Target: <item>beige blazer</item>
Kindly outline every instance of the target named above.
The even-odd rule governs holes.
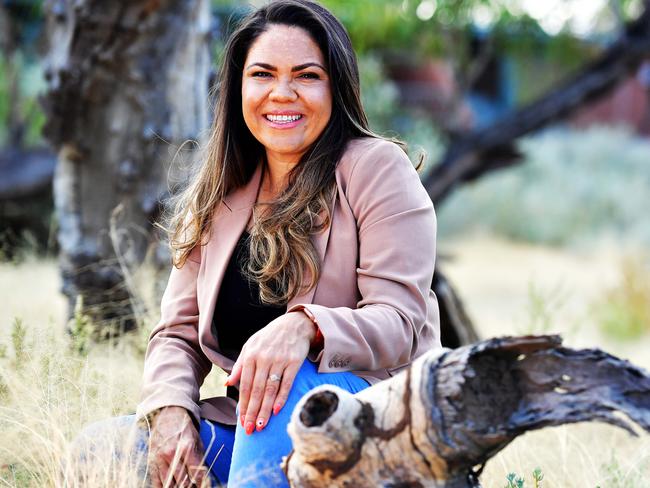
[[[320,372],[351,371],[372,383],[389,377],[426,351],[440,346],[438,301],[430,288],[434,271],[436,222],[433,206],[410,160],[396,144],[379,139],[359,138],[349,142],[336,170],[337,193],[334,202],[331,226],[312,238],[321,260],[321,275],[315,288],[288,302],[288,312],[305,307],[312,312],[324,337],[324,349],[309,358],[318,363]],[[181,269],[173,268],[161,304],[161,318],[151,334],[144,365],[142,396],[137,415],[143,416],[161,407],[174,405],[186,408],[197,422],[200,417],[231,424],[235,423],[235,401],[224,397],[199,400],[199,387],[214,364],[229,372],[234,362],[222,355],[211,329],[213,311],[225,269],[237,242],[249,219],[257,196],[262,171],[259,166],[248,184],[230,193],[214,213],[209,241],[203,246],[197,246]]]

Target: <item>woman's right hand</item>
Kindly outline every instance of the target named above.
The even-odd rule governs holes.
[[[152,483],[155,488],[201,486],[209,486],[209,480],[207,476],[207,469],[202,461],[203,457],[200,437],[187,410],[177,406],[169,406],[161,409],[153,420],[150,434],[148,464]]]

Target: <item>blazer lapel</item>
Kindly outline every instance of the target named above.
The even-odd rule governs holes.
[[[260,164],[247,184],[236,190],[226,197],[213,217],[210,237],[203,255],[201,268],[203,276],[199,276],[202,282],[200,318],[199,319],[203,342],[218,350],[218,345],[211,331],[211,324],[217,297],[226,269],[236,245],[250,219],[257,196],[261,178],[262,168]]]

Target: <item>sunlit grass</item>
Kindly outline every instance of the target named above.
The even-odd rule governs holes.
[[[6,309],[0,321],[2,331],[0,341],[0,486],[22,487],[141,486],[137,477],[128,464],[112,462],[106,457],[95,460],[91,469],[73,469],[79,456],[74,452],[72,442],[85,425],[117,415],[133,413],[139,396],[144,334],[97,345],[81,332],[86,325],[83,316],[75,317],[78,322],[71,337],[65,333],[63,325],[51,318],[38,321],[38,317],[57,316],[55,309],[60,306],[55,262],[31,262],[15,265],[1,265],[0,293],[13,294],[12,308]],[[507,485],[507,475],[514,472],[525,480],[525,488],[535,488],[532,471],[539,467],[544,475],[540,487],[585,488],[644,488],[650,479],[650,436],[643,434],[637,439],[617,428],[599,424],[586,423],[547,429],[529,433],[517,439],[487,463],[481,481],[486,488],[501,488]],[[567,283],[549,286],[524,274],[513,280],[513,286],[519,284],[522,300],[513,302],[514,289],[498,291],[508,306],[518,308],[520,330],[509,329],[505,320],[499,333],[554,332],[567,324],[565,319],[576,301],[584,298]],[[216,378],[213,374],[206,389],[218,390]],[[615,277],[602,287],[603,291],[616,286]],[[499,309],[496,295],[488,306]],[[511,250],[506,252],[511,262],[517,259]],[[583,324],[580,334],[589,333],[588,327]],[[474,296],[470,294],[466,303],[474,303]],[[584,267],[584,261],[578,261],[577,269]],[[550,272],[549,266],[545,260],[542,265]],[[487,246],[478,246],[483,253]]]

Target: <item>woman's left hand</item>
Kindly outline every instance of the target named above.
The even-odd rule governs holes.
[[[231,386],[239,382],[239,409],[240,421],[247,434],[251,434],[254,429],[261,430],[267,425],[272,411],[276,415],[287,400],[292,385],[297,373],[308,354],[310,345],[316,334],[316,327],[306,314],[300,311],[283,314],[250,337],[243,347],[230,375],[226,381],[226,385]]]

